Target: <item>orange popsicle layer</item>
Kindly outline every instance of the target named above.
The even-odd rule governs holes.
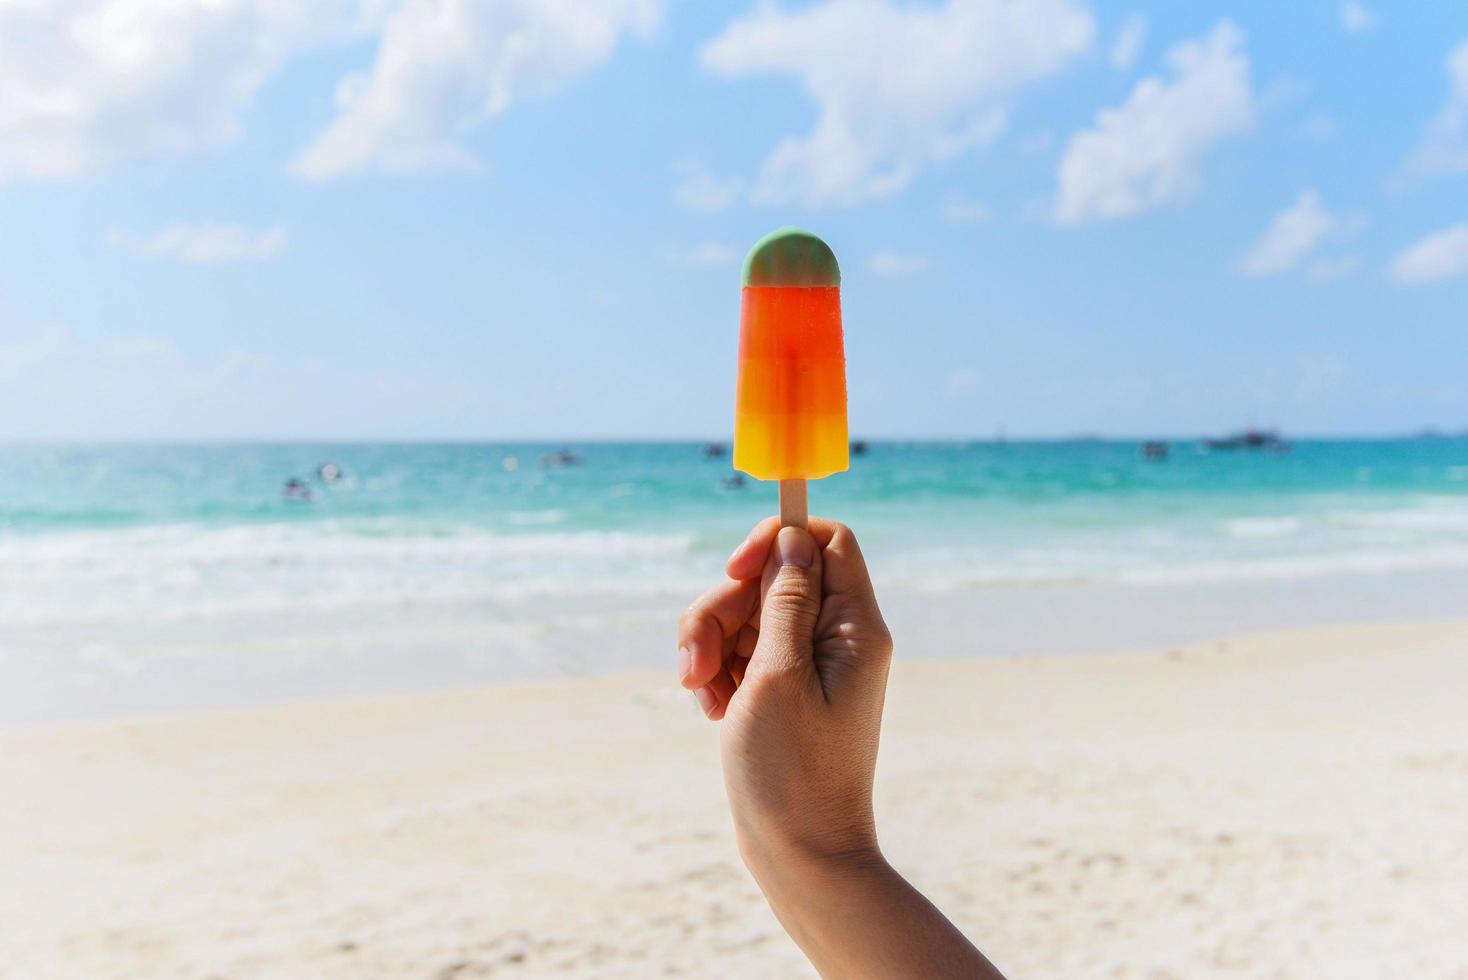
[[[817,479],[849,468],[845,375],[839,286],[782,286],[752,285],[743,287],[733,465],[758,479]]]

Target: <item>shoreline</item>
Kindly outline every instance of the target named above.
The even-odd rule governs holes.
[[[0,658],[0,731],[90,720],[135,719],[194,710],[210,711],[353,698],[457,691],[485,686],[671,670],[675,660],[672,637],[677,613],[696,593],[703,579],[685,592],[625,605],[605,602],[559,618],[549,608],[526,610],[524,621],[504,622],[481,615],[458,622],[439,622],[427,613],[346,630],[302,627],[284,637],[240,635],[225,643],[202,638],[148,651],[140,658],[106,647],[21,651]],[[1059,655],[1090,656],[1205,642],[1214,638],[1285,629],[1371,626],[1382,623],[1451,619],[1462,613],[1461,596],[1468,594],[1468,568],[1388,573],[1354,573],[1281,580],[1130,585],[1114,583],[926,591],[900,585],[900,578],[878,574],[878,591],[902,659],[945,657],[978,660]],[[706,582],[715,582],[719,569],[710,569]]]
[[[0,950],[19,975],[263,975],[291,977],[810,975],[738,862],[724,807],[713,727],[664,673],[637,673],[0,731],[0,776],[23,803],[0,814],[0,854],[17,886],[0,895],[8,929]],[[1468,863],[1458,816],[1468,808],[1468,724],[1458,702],[1468,680],[1468,619],[1258,632],[1135,653],[944,659],[901,658],[895,663],[877,784],[884,849],[1003,967],[1018,975],[1215,977],[1285,975],[1460,977],[1468,945],[1450,911]]]

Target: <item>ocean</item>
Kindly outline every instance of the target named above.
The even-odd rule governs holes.
[[[177,706],[228,698],[231,684],[297,696],[476,680],[560,675],[658,665],[665,651],[642,649],[671,630],[677,611],[720,572],[723,558],[754,522],[775,509],[774,486],[750,480],[735,486],[727,456],[708,456],[699,443],[342,444],[15,446],[0,448],[0,683],[0,719],[62,716],[109,704]],[[1468,579],[1468,439],[1300,440],[1283,452],[1209,449],[1199,442],[1174,442],[1165,461],[1144,460],[1135,441],[873,442],[848,471],[811,486],[812,510],[856,528],[882,595],[907,610],[968,608],[1011,595],[1031,604],[1083,590],[1189,589],[1203,597],[1236,588],[1270,596],[1348,577],[1369,596],[1430,575],[1446,596]]]

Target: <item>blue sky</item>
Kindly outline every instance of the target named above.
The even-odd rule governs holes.
[[[852,431],[873,436],[1176,434],[1270,423],[1298,433],[1382,433],[1468,424],[1468,5],[1364,3],[1109,4],[1069,0],[951,0],[944,2],[695,3],[652,0],[226,0],[198,5],[122,0],[61,0],[0,7],[0,439],[709,437],[730,431],[740,255],[764,231],[792,222],[822,233],[842,258]]]

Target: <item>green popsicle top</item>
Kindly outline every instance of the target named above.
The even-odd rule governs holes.
[[[786,226],[764,236],[750,250],[743,264],[742,282],[743,286],[840,286],[840,270],[833,252],[823,240],[811,233],[791,226]]]

